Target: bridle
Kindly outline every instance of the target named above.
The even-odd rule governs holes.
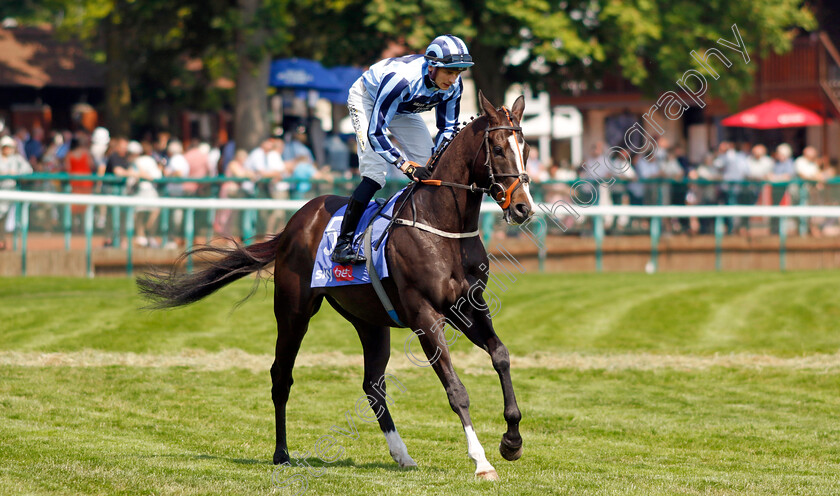
[[[490,133],[495,131],[506,130],[512,131],[517,148],[515,152],[519,154],[520,160],[525,161],[522,152],[519,148],[519,141],[516,133],[522,131],[521,126],[514,126],[508,110],[504,105],[501,109],[506,115],[509,125],[488,127],[484,130],[483,143],[478,149],[472,163],[474,167],[482,148],[485,152],[485,162],[490,184],[486,187],[480,187],[475,183],[468,185],[437,180],[422,180],[422,184],[434,186],[444,186],[461,189],[465,189],[471,192],[485,194],[491,197],[505,211],[510,205],[513,193],[524,184],[530,183],[530,178],[524,170],[519,173],[494,174],[492,167],[492,159],[490,143]],[[496,178],[514,177],[518,178],[506,189]]]

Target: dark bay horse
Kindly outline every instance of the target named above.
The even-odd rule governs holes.
[[[323,196],[310,201],[292,216],[283,232],[267,241],[237,248],[199,247],[190,253],[208,253],[217,257],[208,267],[196,273],[149,276],[138,280],[140,291],[160,308],[185,305],[201,299],[231,282],[274,263],[274,308],[278,331],[274,362],[270,370],[276,419],[276,448],[273,458],[275,464],[288,462],[285,421],[294,363],[311,317],[317,312],[324,299],[356,328],[364,350],[364,390],[385,436],[391,455],[400,466],[416,466],[392,421],[385,392],[385,370],[389,360],[391,320],[370,284],[314,289],[310,287],[315,254],[330,217],[347,202],[345,197]],[[451,406],[462,422],[468,445],[468,455],[476,465],[475,476],[487,479],[499,479],[472,427],[468,393],[453,368],[443,331],[435,332],[436,325],[444,318],[489,355],[501,381],[507,430],[502,437],[499,451],[506,460],[516,460],[522,455],[522,441],[519,431],[520,414],[510,376],[508,351],[495,332],[481,290],[487,284],[489,265],[487,254],[479,236],[452,238],[410,226],[395,225],[390,235],[386,254],[391,276],[382,281],[401,321],[416,333],[425,354],[444,387]],[[528,149],[519,127],[525,106],[521,95],[510,109],[496,108],[479,92],[483,114],[462,128],[439,159],[429,182],[415,185],[412,198],[397,216],[450,233],[477,232],[480,206],[485,191],[498,202],[508,223],[522,223],[534,212],[525,166]],[[468,296],[474,305],[457,305],[458,301]]]

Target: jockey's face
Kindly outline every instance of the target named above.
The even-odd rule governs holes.
[[[441,67],[437,67],[432,76],[436,85],[442,90],[446,91],[456,82],[460,74],[465,69],[453,69]]]

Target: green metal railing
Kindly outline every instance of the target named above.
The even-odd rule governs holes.
[[[638,181],[616,181],[610,188],[613,193],[626,194],[626,185],[638,182],[649,188],[656,188],[656,205],[664,204],[666,188],[678,185],[688,188],[692,186],[717,186],[726,194],[718,197],[720,202],[736,206],[738,200],[751,195],[739,195],[738,190],[752,189],[754,195],[768,184],[777,189],[794,193],[795,203],[801,206],[808,205],[817,182],[795,180],[783,182],[729,181],[653,179]],[[96,185],[109,184],[116,195],[126,196],[127,178],[114,176],[55,174],[36,173],[27,175],[7,176],[0,175],[0,181],[10,179],[15,180],[15,189],[23,191],[45,189],[68,193],[72,192],[74,181],[92,181]],[[119,245],[123,235],[132,241],[136,231],[134,206],[119,206],[99,207],[87,205],[79,221],[85,235],[89,268],[92,236],[97,229],[94,223],[96,208],[108,208],[111,228],[103,232],[115,247]],[[222,184],[229,181],[241,183],[249,180],[245,178],[210,177],[206,178],[163,178],[152,181],[158,186],[160,196],[166,198],[168,184],[195,183],[208,187],[199,190],[203,197],[212,198],[217,197]],[[332,180],[285,180],[291,187],[307,182],[311,190],[305,195],[289,194],[304,199],[327,193],[348,195],[359,179],[339,177]],[[607,230],[604,216],[594,215],[591,220],[577,224],[574,228],[578,234],[594,237],[596,270],[603,271],[603,245]],[[216,209],[206,209],[207,215],[196,217],[195,208],[187,208],[183,226],[183,237],[188,247],[193,245],[199,226],[212,226]],[[545,202],[551,195],[558,196],[557,185],[562,185],[566,189],[587,182],[597,189],[595,181],[577,180],[573,181],[549,181],[531,184],[532,193],[536,202]],[[651,262],[656,270],[663,227],[662,217],[650,217],[649,230],[638,232],[651,236]],[[57,206],[48,204],[46,208],[61,209],[60,227],[63,231],[65,249],[70,250],[74,219],[70,204]],[[258,210],[241,210],[241,237],[246,240],[254,238],[258,229]],[[722,240],[726,232],[726,216],[714,217],[715,254],[717,270],[721,270]],[[833,178],[823,182],[822,203],[840,204],[840,178]],[[30,205],[18,202],[15,210],[17,225],[30,229],[35,225]],[[485,242],[489,244],[498,215],[491,208],[482,213],[481,226]],[[157,234],[163,237],[169,235],[171,229],[170,212],[175,209],[163,207],[161,211]],[[13,250],[22,249],[22,265],[25,271],[27,233],[20,233],[20,227],[13,238]],[[267,198],[270,179],[257,180],[253,198]],[[787,230],[780,229],[780,265],[783,270],[785,262]],[[387,191],[381,192],[382,196],[387,195],[408,183],[402,178],[389,182]],[[538,250],[539,263],[542,270],[547,254],[544,242]],[[799,216],[799,234],[807,234],[808,218]],[[549,234],[551,223],[547,223],[536,233],[543,241]],[[132,270],[132,258],[133,242],[127,244],[128,256],[128,272]],[[781,217],[779,223],[783,226],[788,217]],[[517,228],[507,228],[518,234]],[[120,221],[125,214],[125,223]]]

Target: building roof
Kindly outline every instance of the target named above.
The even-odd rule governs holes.
[[[100,88],[104,87],[104,67],[87,58],[80,43],[74,40],[66,41],[58,39],[51,28],[33,27],[18,27],[7,29],[0,29],[0,87],[29,87]]]

